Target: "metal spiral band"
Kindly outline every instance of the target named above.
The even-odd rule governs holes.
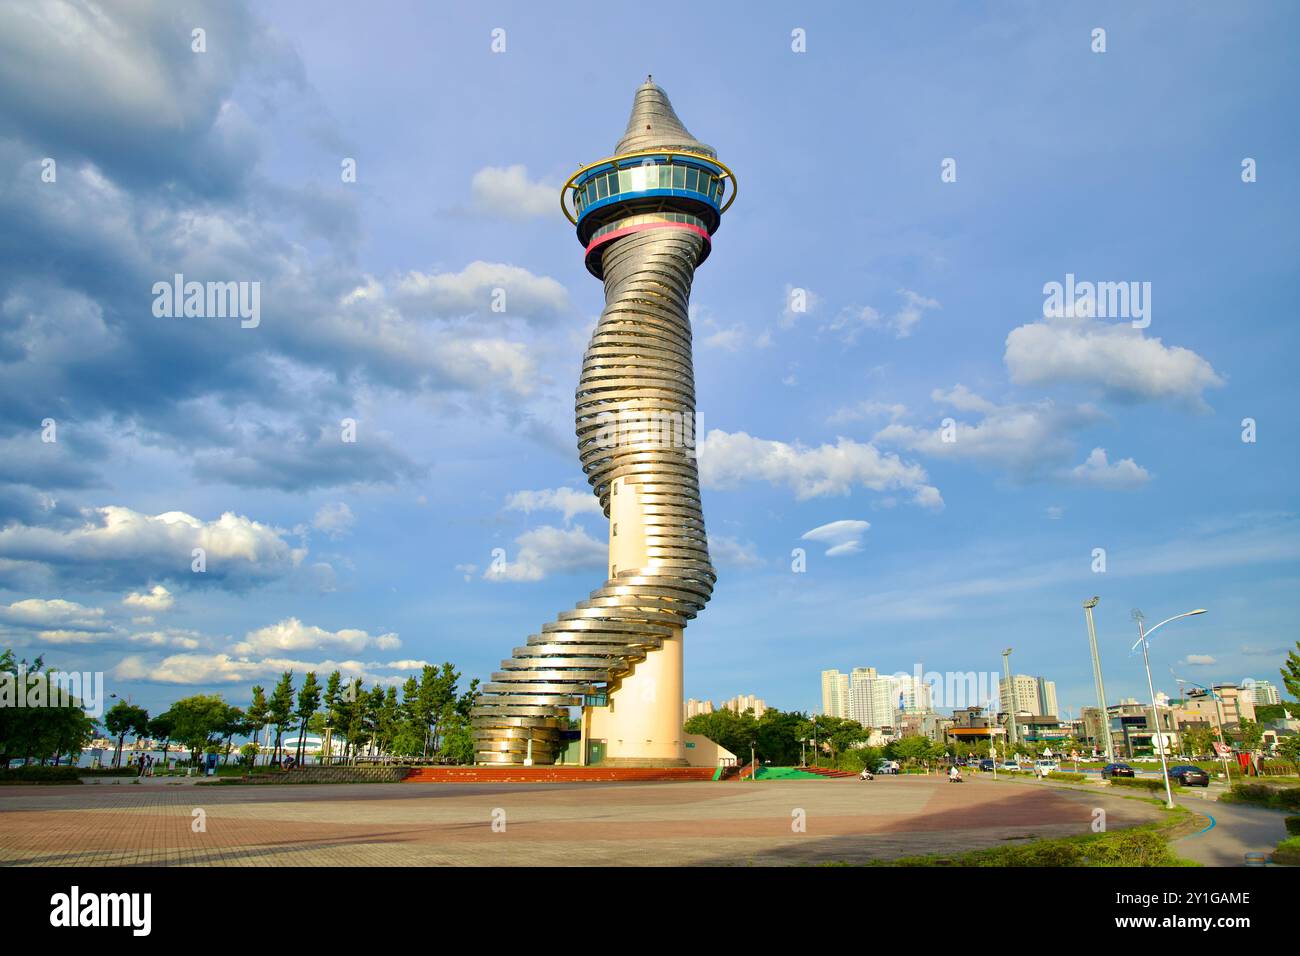
[[[709,559],[694,449],[695,398],[688,300],[695,269],[707,253],[710,234],[684,213],[697,208],[669,198],[650,209],[634,195],[601,216],[609,238],[592,251],[605,285],[606,304],[585,353],[575,399],[575,423],[580,463],[608,519],[614,490],[635,492],[644,531],[647,559],[643,567],[620,568],[584,600],[529,637],[491,677],[471,716],[479,764],[518,764],[531,752],[534,763],[551,764],[561,749],[569,708],[583,706],[583,697],[611,689],[651,652],[697,615],[710,598],[716,576]],[[649,80],[640,88],[620,153],[655,145],[656,135],[700,155],[714,155],[683,128],[662,91]],[[681,429],[662,428],[662,423],[680,423]]]

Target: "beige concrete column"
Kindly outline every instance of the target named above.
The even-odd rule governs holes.
[[[652,651],[609,691],[609,708],[591,708],[590,739],[604,739],[606,743],[606,762],[616,764],[685,765],[683,718],[683,631],[677,627],[660,649]],[[610,576],[615,577],[619,571],[643,567],[649,563],[646,545],[646,519],[635,486],[616,478],[610,501]]]

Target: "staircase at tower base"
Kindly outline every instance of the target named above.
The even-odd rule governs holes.
[[[600,765],[586,767],[576,766],[532,766],[506,765],[498,766],[466,766],[412,767],[402,782],[407,783],[621,783],[680,782],[712,781],[717,770],[713,767],[607,767]]]

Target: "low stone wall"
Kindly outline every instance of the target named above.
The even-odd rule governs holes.
[[[410,767],[391,766],[305,766],[282,772],[251,775],[241,778],[244,782],[258,784],[350,783],[374,782],[397,783],[407,775]]]

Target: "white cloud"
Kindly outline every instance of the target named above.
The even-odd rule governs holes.
[[[708,540],[710,559],[714,565],[724,567],[755,567],[763,563],[757,552],[756,546],[752,542],[742,541],[727,535],[711,534]]]
[[[339,538],[350,533],[355,522],[355,517],[349,506],[344,501],[324,504],[316,513],[311,525],[318,530],[322,531],[332,538]]]
[[[125,597],[122,602],[124,606],[155,612],[166,611],[174,605],[174,597],[168,589],[161,585],[155,585],[146,593],[132,592]]]
[[[526,269],[508,264],[473,261],[460,272],[430,274],[417,271],[409,272],[399,280],[395,295],[405,311],[417,317],[421,311],[442,319],[475,315],[483,318],[504,317],[551,318],[567,310],[568,300],[566,289],[553,278],[534,275]],[[493,311],[498,302],[502,311]]]
[[[841,310],[834,320],[825,326],[826,330],[835,333],[846,343],[853,344],[864,329],[880,330],[885,329],[892,331],[898,339],[909,337],[926,312],[941,308],[938,301],[906,289],[899,289],[898,293],[903,299],[902,305],[887,317],[871,306],[849,306]]]
[[[115,583],[163,578],[184,579],[197,584],[219,581],[254,583],[284,576],[299,565],[306,552],[291,547],[282,537],[283,531],[228,511],[215,521],[205,521],[180,511],[149,516],[118,505],[83,511],[85,522],[76,528],[64,529],[12,525],[0,531],[0,558],[43,570],[51,575],[75,566],[78,580]],[[206,573],[191,572],[194,548],[202,548],[206,555]]]
[[[513,493],[508,496],[505,507],[509,510],[521,511],[525,513],[541,510],[554,510],[562,512],[566,522],[571,521],[575,515],[585,513],[603,515],[599,500],[588,490],[580,490],[567,487],[552,489],[526,490]]]
[[[948,392],[935,390],[931,397],[938,403],[958,409],[982,413],[983,417],[972,423],[954,420],[950,430],[940,420],[930,429],[894,422],[875,434],[873,441],[894,445],[937,458],[974,461],[1006,469],[1018,478],[1027,479],[1053,474],[1068,463],[1074,452],[1073,434],[1102,419],[1101,412],[1089,405],[1059,406],[1049,400],[1026,404],[998,405],[977,395],[960,384]]]
[[[1015,329],[1007,336],[1004,360],[1013,383],[1039,385],[1072,382],[1094,387],[1111,397],[1123,400],[1148,400],[1167,399],[1204,408],[1204,390],[1225,384],[1209,362],[1190,349],[1164,345],[1160,338],[1150,337],[1126,323],[1106,323],[1089,319],[1077,320],[1063,319],[1031,323]]]
[[[825,444],[812,448],[753,437],[743,432],[729,433],[714,429],[699,443],[698,458],[702,484],[712,488],[728,488],[745,481],[758,480],[793,488],[799,500],[830,495],[848,495],[855,485],[877,491],[906,490],[911,492],[914,503],[931,508],[942,508],[943,502],[937,489],[928,484],[928,476],[921,466],[903,461],[891,453],[883,453],[873,445],[839,437],[835,445]]]
[[[895,421],[907,414],[907,407],[900,403],[888,403],[872,400],[864,400],[850,406],[842,406],[830,415],[827,421],[831,424],[839,424],[857,421],[885,418]]]
[[[1189,666],[1212,666],[1218,663],[1216,658],[1208,654],[1188,654],[1183,662]]]
[[[30,629],[46,629],[57,628],[97,632],[105,630],[104,609],[88,607],[79,603],[60,599],[37,599],[33,598],[14,602],[5,607],[0,605],[0,625]]]
[[[485,167],[474,174],[471,185],[475,207],[482,212],[513,219],[524,219],[558,214],[559,208],[559,189],[551,185],[529,180],[526,167],[518,164],[505,167]]]
[[[129,636],[129,642],[150,646],[161,647],[175,647],[193,651],[202,645],[201,635],[196,631],[184,629],[167,629],[135,633]]]
[[[862,538],[870,527],[869,522],[855,519],[843,519],[819,526],[806,532],[801,536],[802,540],[816,541],[830,546],[824,554],[829,557],[837,557],[856,553],[862,550]]]
[[[332,660],[310,661],[288,658],[268,658],[253,660],[224,653],[208,654],[179,653],[154,661],[139,655],[127,655],[113,668],[113,676],[120,680],[136,680],[167,684],[190,685],[249,682],[277,678],[283,671],[292,670],[298,675],[312,670],[319,674],[339,670],[345,678],[360,677],[367,684],[400,685],[407,674],[382,673],[386,671],[407,671],[420,669],[406,665],[425,665],[423,661],[365,662],[357,660]]]
[[[1085,462],[1071,470],[1070,476],[1073,481],[1079,484],[1112,489],[1124,489],[1137,487],[1149,481],[1151,477],[1148,471],[1130,458],[1121,459],[1113,464],[1109,464],[1105,449],[1099,447],[1092,450]]]
[[[581,526],[565,529],[548,526],[542,526],[525,532],[516,538],[516,555],[502,564],[495,562],[485,570],[482,578],[495,581],[540,581],[553,574],[606,566],[608,559],[608,547],[606,543],[594,540]]]
[[[244,640],[233,647],[234,652],[242,656],[253,654],[266,654],[278,651],[296,651],[334,646],[353,652],[369,647],[373,647],[383,650],[399,647],[401,643],[396,632],[373,636],[366,631],[357,629],[342,629],[338,631],[329,631],[316,626],[304,625],[297,617],[291,617],[272,625],[248,632]]]

